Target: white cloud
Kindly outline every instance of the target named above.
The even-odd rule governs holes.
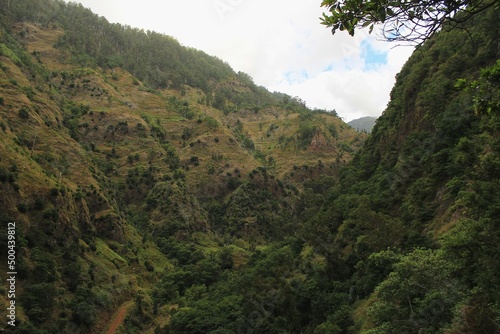
[[[335,109],[339,115],[347,121],[364,116],[371,116],[378,117],[385,108],[388,102],[390,92],[394,84],[395,76],[411,52],[409,48],[399,48],[392,50],[388,50],[387,64],[382,64],[370,70],[363,70],[364,62],[361,58],[359,53],[352,54],[350,59],[339,62],[339,66],[333,65],[333,69],[320,73],[300,82],[288,82],[284,76],[281,81],[270,86],[272,90],[289,92],[289,94],[299,96],[307,102],[309,106],[331,110]]]
[[[346,121],[366,115],[379,116],[386,106],[395,76],[412,51],[409,47],[390,49],[393,45],[377,41],[376,37],[368,35],[366,31],[361,31],[353,37],[343,34],[332,36],[329,30],[320,24],[319,18],[324,9],[320,7],[321,0],[306,1],[302,0],[199,0],[195,3],[179,0],[79,0],[82,4],[111,21],[165,33],[178,39],[182,44],[200,49],[227,62],[237,71],[242,71],[251,75],[256,83],[274,91],[279,91],[302,98],[310,107],[335,109]],[[365,67],[362,45],[363,40],[377,53],[387,53],[387,64]]]

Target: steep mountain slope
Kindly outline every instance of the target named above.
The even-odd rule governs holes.
[[[146,331],[165,326],[188,289],[197,284],[210,286],[244,265],[256,249],[292,234],[298,218],[297,207],[304,182],[311,182],[323,174],[336,178],[341,167],[350,160],[364,139],[332,113],[309,110],[300,99],[269,92],[255,85],[247,75],[234,72],[224,63],[199,51],[185,48],[170,37],[111,24],[78,5],[47,0],[43,1],[2,1],[0,45],[0,194],[2,227],[16,222],[16,300],[2,292],[1,304],[16,302],[16,327],[2,323],[2,329],[23,333],[43,333],[102,332],[120,305],[134,301],[124,327]],[[1,246],[6,255],[9,244],[7,234],[2,233]],[[4,282],[7,261],[1,261]],[[161,53],[145,58],[153,50]]]
[[[500,269],[497,257],[499,240],[498,219],[499,171],[498,120],[499,64],[499,10],[493,9],[469,21],[458,29],[442,32],[427,42],[413,54],[398,76],[388,108],[380,118],[365,145],[350,165],[341,174],[341,181],[330,202],[321,204],[322,212],[313,219],[315,224],[328,226],[328,232],[315,243],[330,254],[331,261],[347,267],[344,278],[350,277],[353,292],[362,302],[353,303],[357,331],[371,333],[499,333],[499,291],[493,277]]]

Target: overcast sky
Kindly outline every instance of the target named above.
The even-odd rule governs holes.
[[[302,98],[310,108],[333,109],[346,121],[365,116],[380,116],[386,106],[395,77],[413,50],[409,47],[396,47],[389,43],[378,41],[376,35],[361,31],[353,37],[344,32],[332,36],[330,30],[320,24],[319,18],[325,9],[320,7],[321,0],[144,0],[76,0],[95,13],[105,17],[111,22],[117,22],[135,27],[152,30],[175,37],[181,44],[199,49],[216,56],[229,63],[234,70],[248,73],[257,85],[261,85],[272,91],[277,91]]]

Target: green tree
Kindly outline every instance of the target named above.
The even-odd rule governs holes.
[[[321,5],[327,8],[330,14],[323,13],[322,24],[331,28],[334,35],[337,31],[346,31],[352,36],[358,28],[369,27],[371,33],[375,25],[383,24],[382,34],[387,41],[401,41],[421,44],[430,37],[448,22],[453,27],[468,20],[473,16],[493,6],[498,7],[498,1],[494,0],[475,1],[467,0],[454,1],[444,0],[402,1],[370,0],[366,1],[356,0],[324,0]]]
[[[473,97],[473,101],[476,114],[487,114],[500,112],[500,60],[496,60],[498,61],[492,66],[481,70],[481,74],[480,79],[469,82],[465,79],[459,79],[456,85],[457,88],[466,90],[466,91],[471,93]]]
[[[437,329],[449,324],[453,316],[452,309],[460,299],[463,289],[458,279],[452,275],[455,265],[447,260],[441,251],[437,251],[426,249],[415,249],[414,251],[402,257],[398,263],[394,264],[394,270],[388,275],[387,279],[378,286],[376,290],[378,300],[370,307],[368,312],[376,326],[368,333],[437,333]]]
[[[40,323],[46,320],[49,316],[52,311],[53,307],[53,302],[56,295],[56,289],[54,284],[50,283],[40,283],[38,284],[34,284],[26,287],[21,297],[21,302],[25,309],[25,311],[31,321],[35,323]]]

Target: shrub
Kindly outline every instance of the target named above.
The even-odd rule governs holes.
[[[33,209],[40,211],[41,209],[42,211],[45,206],[45,203],[42,201],[44,200],[39,197],[38,196],[36,200],[35,198],[35,203],[33,203]]]
[[[28,207],[27,204],[23,203],[19,203],[17,207],[18,211],[22,213],[26,213],[28,211]]]
[[[51,187],[50,194],[51,196],[55,197],[59,195],[59,189],[54,187],[52,189]]]
[[[208,127],[212,129],[216,129],[220,126],[219,125],[218,121],[214,118],[210,116],[208,116],[205,118],[205,122]]]
[[[83,301],[73,306],[73,319],[77,324],[89,326],[93,324],[97,317],[97,313],[94,305],[86,302],[88,301]]]
[[[184,171],[180,169],[176,169],[173,174],[173,178],[176,180],[180,180],[178,179],[184,180],[186,177],[186,175]]]
[[[54,284],[50,283],[41,283],[39,284],[33,284],[26,287],[22,297],[23,304],[25,305],[25,312],[29,317],[31,321],[36,323],[40,323],[46,320],[52,310],[53,304],[54,296],[56,296],[56,290]]]
[[[28,119],[29,117],[29,113],[26,107],[23,106],[19,111],[18,114],[19,117],[23,119]]]
[[[8,181],[9,179],[9,174],[7,170],[5,168],[1,167],[0,168],[0,182],[4,183]]]

